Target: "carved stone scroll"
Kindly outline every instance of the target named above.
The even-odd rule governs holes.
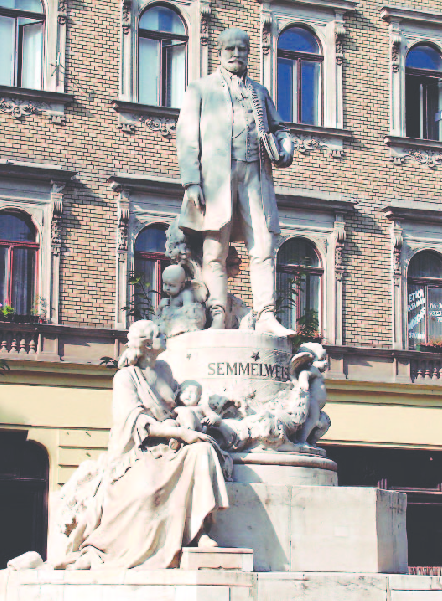
[[[122,26],[123,34],[127,36],[130,32],[131,24],[132,18],[131,20],[132,10],[132,0],[122,0]]]
[[[261,14],[262,39],[262,53],[266,56],[270,54],[271,46],[271,40],[272,18],[272,14],[270,10],[265,10],[263,7]]]
[[[343,39],[346,33],[346,30],[342,21],[336,21],[335,31],[336,51],[336,64],[340,66],[343,64]]]
[[[212,13],[210,1],[202,0],[200,6],[200,41],[202,46],[207,46],[209,41],[209,32],[210,20]]]

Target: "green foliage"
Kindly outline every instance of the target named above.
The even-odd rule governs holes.
[[[107,367],[113,369],[111,368],[117,369],[118,367],[118,361],[108,356],[102,356],[100,360],[100,365],[104,365]]]
[[[144,274],[130,273],[128,282],[133,288],[133,295],[128,305],[122,308],[126,311],[128,316],[133,316],[135,321],[142,319],[150,319],[155,314],[155,310],[152,304],[150,294],[157,291],[150,290],[150,283],[145,281]]]
[[[12,317],[15,313],[15,309],[11,306],[6,304],[1,306],[0,311],[3,315],[3,316],[7,318]]]

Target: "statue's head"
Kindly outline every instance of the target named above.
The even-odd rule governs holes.
[[[136,365],[139,359],[150,354],[155,357],[164,350],[164,344],[161,338],[158,326],[150,320],[138,320],[129,327],[127,348],[123,353],[119,360],[119,367],[121,368],[130,365]]]
[[[218,50],[222,67],[234,74],[240,75],[246,71],[248,64],[248,58],[250,47],[250,42],[248,34],[243,30],[236,28],[228,28],[221,33],[218,38]]]
[[[180,291],[184,288],[186,280],[186,273],[184,269],[179,265],[171,265],[164,269],[162,276],[163,282],[163,289],[166,294],[173,297],[178,295]]]

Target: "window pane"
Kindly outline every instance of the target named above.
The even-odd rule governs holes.
[[[35,242],[35,228],[27,217],[20,215],[13,215],[5,213],[0,213],[0,240],[27,242]]]
[[[134,295],[135,309],[138,313],[134,318],[146,317],[147,319],[150,315],[149,311],[155,310],[158,304],[160,296],[160,283],[157,276],[156,261],[152,260],[135,257],[134,271],[136,276],[141,276],[141,280],[142,284],[147,285],[146,291],[150,304],[143,293],[141,286],[134,286]]]
[[[428,289],[428,341],[433,341],[442,342],[442,288],[430,287]]]
[[[441,53],[432,47],[430,46],[417,46],[408,53],[406,60],[406,65],[407,67],[437,71],[442,71],[442,62]]]
[[[15,20],[4,16],[0,16],[0,85],[13,86],[14,82],[15,40],[14,42],[15,32],[14,28],[15,24]]]
[[[430,251],[423,251],[416,254],[410,261],[408,273],[408,277],[417,278],[421,277],[438,278],[442,278],[442,257],[435,253]]]
[[[319,315],[320,297],[320,276],[318,275],[306,273],[301,279],[299,300],[300,310],[300,316],[303,316],[307,312],[315,311],[317,317]]]
[[[278,313],[278,318],[283,325],[288,328],[296,328],[297,314],[297,307],[298,297],[292,293],[292,283],[296,275],[281,272],[277,272],[276,283],[276,296],[277,300],[282,302],[281,310]]]
[[[172,42],[172,44],[166,48],[166,61],[167,67],[166,82],[167,86],[166,93],[166,101],[165,105],[171,107],[180,108],[181,106],[186,84],[186,43],[177,42]]]
[[[14,248],[13,253],[12,278],[12,287],[11,304],[18,314],[29,314],[33,307],[34,297],[35,261],[35,251],[30,249],[20,248]]]
[[[43,39],[43,23],[26,23],[25,25],[20,25],[22,33],[22,61],[21,86],[27,88],[38,89],[42,89],[42,61]]]
[[[315,125],[319,125],[320,107],[320,76],[321,66],[319,63],[308,61],[301,61],[301,123]]]
[[[278,251],[277,262],[278,265],[292,265],[312,267],[320,267],[321,265],[313,244],[304,238],[292,238],[285,242]]]
[[[43,8],[40,0],[0,0],[0,7],[34,12],[43,14]]]
[[[420,108],[420,77],[407,74],[406,77],[406,107],[405,105],[406,113],[406,133],[407,137],[416,138],[420,138],[420,125],[421,121]]]
[[[409,284],[408,289],[408,328],[409,344],[410,348],[415,348],[417,344],[425,344],[426,304],[425,288],[423,285]]]
[[[141,29],[174,33],[181,35],[186,35],[185,27],[179,15],[172,10],[165,7],[154,7],[154,8],[147,10],[142,16],[140,20],[140,27]]]
[[[8,248],[0,245],[0,302],[5,305],[8,289],[7,291],[8,263]]]
[[[165,230],[157,227],[150,227],[141,231],[136,240],[135,245],[135,252],[156,252],[165,254],[166,234]]]
[[[153,40],[146,38],[140,37],[139,42],[139,102],[144,104],[155,105],[159,105],[160,49],[160,45],[159,41]]]
[[[434,78],[426,78],[425,84],[426,106],[427,115],[426,113],[427,125],[427,138],[431,140],[440,140],[440,120],[436,121],[436,116],[442,108],[442,80],[438,81]]]
[[[278,60],[278,111],[283,120],[287,122],[294,122],[297,118],[297,111],[292,109],[296,106],[296,94],[294,95],[294,91],[296,91],[296,77],[294,77],[294,70],[296,67],[296,62],[291,60],[279,57]]]
[[[307,30],[299,27],[293,27],[286,30],[280,35],[278,42],[278,49],[319,54],[320,50],[319,45],[314,35]]]

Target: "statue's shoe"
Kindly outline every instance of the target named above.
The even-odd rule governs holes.
[[[293,337],[297,334],[294,330],[288,329],[278,322],[276,318],[273,313],[267,312],[261,315],[255,326],[255,331],[258,333],[265,333],[270,334],[281,337]]]
[[[218,547],[218,543],[207,535],[208,534],[202,534],[198,542],[198,547],[201,548],[211,548]]]

